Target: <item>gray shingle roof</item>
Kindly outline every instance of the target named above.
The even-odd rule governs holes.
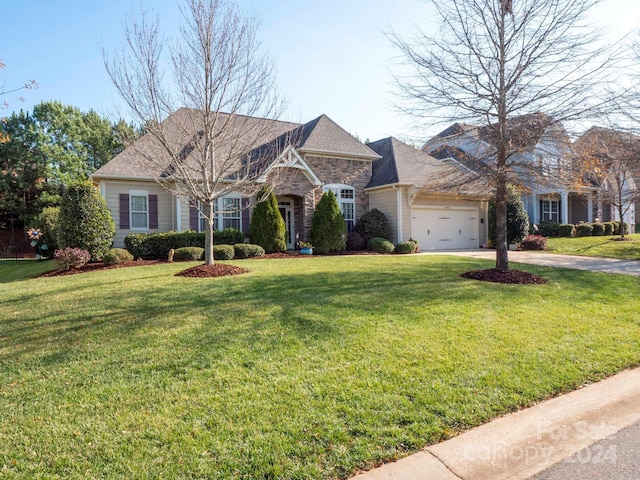
[[[475,195],[482,196],[488,194],[487,183],[483,178],[463,166],[456,163],[440,161],[422,151],[412,147],[392,137],[390,137],[368,144],[370,148],[379,154],[381,158],[373,163],[373,176],[366,188],[382,186],[399,183],[412,185],[423,189],[425,193],[444,194]]]
[[[256,132],[241,140],[253,149],[258,157],[271,149],[275,152],[280,151],[285,142],[290,142],[302,153],[333,155],[375,160],[378,155],[353,137],[325,115],[319,117],[303,125],[275,120],[220,114],[220,122],[235,122],[230,130],[235,131]],[[137,140],[130,146],[93,174],[95,178],[113,177],[126,178],[157,178],[170,175],[172,171],[171,164],[172,157],[156,138],[148,134]],[[180,156],[188,160],[189,156],[194,155],[198,132],[202,130],[202,112],[181,107],[158,126],[164,130],[174,156]],[[225,139],[221,139],[218,154],[225,156]],[[153,163],[142,161],[141,157],[153,158]]]

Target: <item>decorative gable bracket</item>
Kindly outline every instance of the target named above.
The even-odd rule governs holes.
[[[315,186],[320,186],[322,183],[302,157],[291,144],[282,153],[267,169],[264,173],[258,180],[259,182],[266,183],[266,178],[270,172],[277,168],[292,168],[301,170],[310,183]]]

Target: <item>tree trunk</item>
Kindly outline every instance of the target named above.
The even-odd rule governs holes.
[[[500,177],[496,183],[496,195],[495,199],[496,209],[496,269],[504,272],[509,269],[507,237],[507,214],[506,210],[507,196],[506,180]]]
[[[214,237],[214,200],[209,200],[204,203],[206,221],[205,226],[205,265],[214,265],[213,245]]]
[[[623,239],[625,238],[625,229],[624,214],[624,210],[623,206],[622,195],[618,204],[618,213],[620,220],[620,238]]]

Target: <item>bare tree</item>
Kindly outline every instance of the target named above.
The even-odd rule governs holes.
[[[492,149],[484,155],[490,159],[488,175],[495,190],[497,239],[496,268],[502,271],[508,270],[506,210],[507,185],[512,179],[523,141],[520,129],[510,127],[515,119],[541,111],[553,123],[601,115],[609,104],[610,85],[615,81],[613,70],[619,65],[618,52],[609,46],[602,46],[602,38],[597,31],[584,25],[584,17],[601,0],[449,0],[445,2],[430,0],[440,22],[440,30],[431,35],[419,30],[414,40],[408,40],[395,33],[390,34],[391,40],[399,49],[411,73],[396,76],[401,110],[430,122],[467,122],[483,126]]]
[[[214,263],[212,248],[215,216],[242,207],[232,202],[219,209],[217,199],[231,192],[253,195],[262,185],[258,180],[262,175],[269,159],[275,159],[275,149],[286,142],[276,142],[268,149],[258,147],[291,129],[291,124],[266,120],[276,118],[284,111],[275,84],[274,63],[261,52],[257,34],[258,20],[254,17],[244,16],[235,4],[224,0],[185,0],[180,8],[183,20],[178,37],[170,43],[159,34],[159,18],[143,13],[139,19],[126,18],[124,30],[126,43],[113,57],[104,52],[105,66],[116,88],[147,132],[147,136],[134,144],[139,158],[163,188],[192,205],[197,206],[205,219],[205,262],[209,265]]]
[[[577,182],[589,186],[598,187],[600,199],[614,208],[620,220],[620,238],[625,239],[624,219],[630,211],[633,205],[640,201],[640,191],[637,187],[636,180],[640,171],[640,137],[626,132],[609,128],[592,127],[575,141],[575,147],[576,157],[574,161]]]

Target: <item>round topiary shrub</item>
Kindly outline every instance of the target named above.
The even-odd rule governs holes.
[[[523,203],[517,190],[513,186],[508,186],[506,211],[507,209],[507,244],[519,244],[528,233],[529,227],[529,218]],[[497,235],[496,228],[496,205],[494,200],[490,200],[488,207],[488,233],[489,239],[492,245],[496,245],[496,239]]]
[[[373,237],[379,237],[389,240],[391,237],[391,227],[385,214],[376,208],[375,208],[364,213],[357,221],[354,230],[364,237],[366,245]]]
[[[213,252],[214,260],[230,260],[234,258],[235,253],[234,246],[221,244],[222,245],[213,245]]]
[[[235,258],[239,259],[243,259],[256,257],[260,257],[265,255],[265,250],[261,246],[253,244],[234,244],[234,254]]]
[[[563,237],[574,237],[575,225],[571,224],[560,224],[558,227],[558,236]]]
[[[588,224],[580,224],[576,226],[576,236],[579,237],[592,236],[593,229],[592,225]]]
[[[415,242],[411,241],[405,241],[397,244],[395,251],[398,253],[403,254],[410,254],[415,253],[417,248],[417,244]]]
[[[91,258],[89,252],[84,249],[67,247],[60,250],[56,250],[54,256],[56,259],[59,266],[65,270],[69,270],[73,268],[78,268],[88,263]]]
[[[111,246],[115,235],[115,225],[105,200],[91,183],[86,182],[69,185],[62,198],[57,230],[58,234],[57,241],[59,248],[78,248],[88,250],[92,260],[100,260]]]
[[[108,250],[103,257],[103,262],[107,265],[112,265],[121,264],[133,261],[133,256],[127,250],[120,248],[113,248]]]
[[[259,245],[268,253],[280,252],[285,251],[287,247],[285,239],[286,230],[286,226],[278,207],[277,200],[271,191],[264,187],[256,196],[258,202],[254,209],[251,217],[250,230],[250,238],[252,243]]]
[[[314,212],[310,234],[310,240],[314,247],[314,251],[321,254],[345,250],[347,233],[344,218],[337,200],[332,191],[327,191],[323,195],[317,205]]]
[[[380,253],[394,253],[395,249],[394,245],[388,240],[384,238],[378,237],[374,237],[369,241],[368,245],[369,249],[375,252]]]
[[[176,261],[198,261],[203,259],[204,253],[204,248],[198,247],[182,247],[175,250],[173,259]]]
[[[603,223],[592,223],[592,229],[593,227],[592,234],[594,236],[601,236],[605,234],[605,227]]]
[[[347,238],[346,247],[348,251],[363,250],[366,245],[366,241],[364,237],[359,233],[355,231],[353,231],[348,234]]]

